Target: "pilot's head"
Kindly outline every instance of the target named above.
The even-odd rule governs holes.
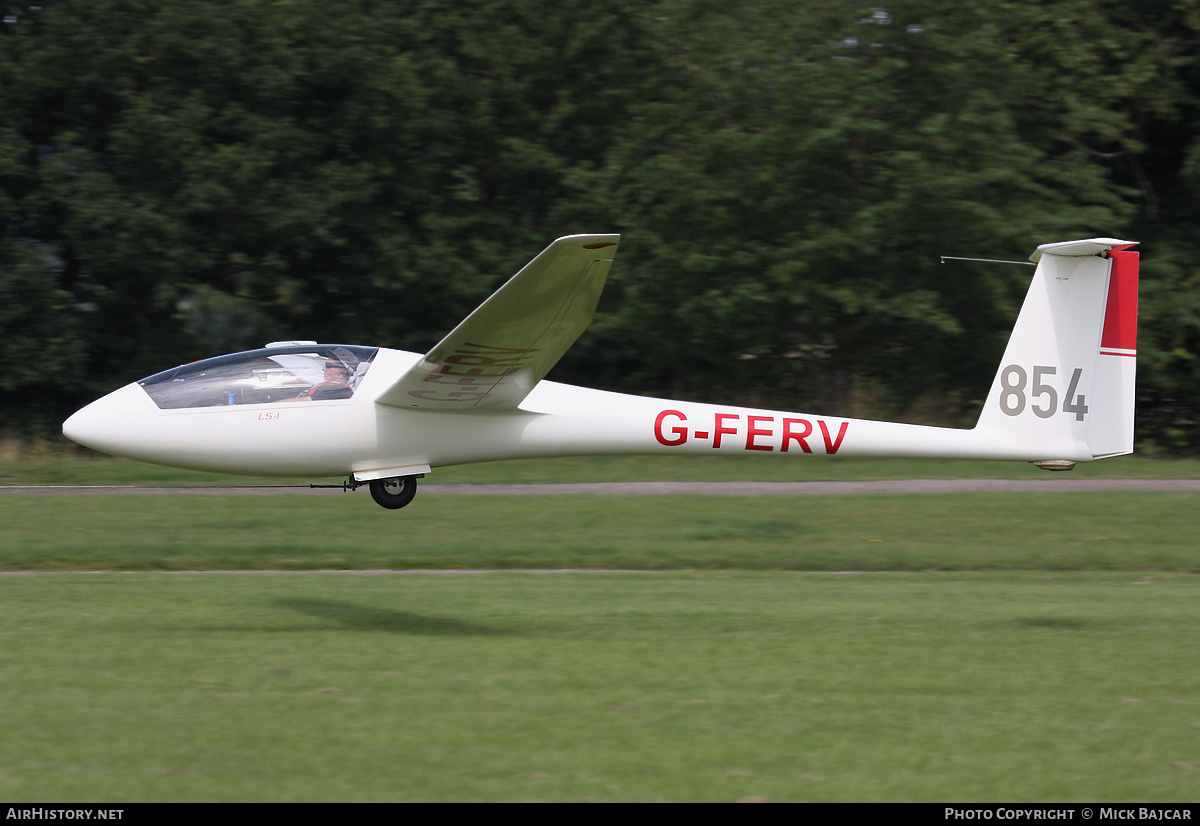
[[[343,348],[338,348],[328,353],[325,359],[323,371],[325,381],[330,381],[342,383],[347,383],[355,371],[358,365],[358,359],[350,351]]]

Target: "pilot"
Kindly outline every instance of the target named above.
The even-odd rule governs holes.
[[[318,401],[350,398],[354,392],[350,384],[351,378],[355,373],[358,366],[358,360],[350,351],[343,348],[337,348],[326,356],[323,368],[323,380],[295,399],[295,401]]]

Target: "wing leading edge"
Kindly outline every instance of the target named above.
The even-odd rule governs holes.
[[[484,302],[416,364],[378,397],[377,403],[397,407],[439,410],[515,409],[590,324],[620,238],[617,234],[571,235],[556,240]]]

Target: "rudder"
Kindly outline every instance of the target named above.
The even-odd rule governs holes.
[[[1127,454],[1133,451],[1134,423],[1139,253],[1125,246],[1112,247],[1108,252],[1112,262],[1101,341],[1096,362],[1095,392],[1097,397],[1110,400],[1097,411],[1088,428],[1088,442],[1094,458]]]

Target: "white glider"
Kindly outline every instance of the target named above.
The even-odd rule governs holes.
[[[376,501],[388,508],[404,507],[414,496],[417,478],[440,466],[519,458],[601,454],[710,453],[968,458],[1028,461],[1051,470],[1133,451],[1138,258],[1132,243],[1106,237],[1042,245],[1034,252],[1035,274],[978,422],[973,429],[945,428],[656,399],[576,387],[542,379],[589,324],[618,244],[618,235],[578,235],[559,238],[481,305],[426,355],[381,348],[290,342],[179,366],[119,389],[76,412],[62,425],[65,435],[80,444],[114,455],[181,468],[259,476],[349,475],[348,488],[368,485]]]

